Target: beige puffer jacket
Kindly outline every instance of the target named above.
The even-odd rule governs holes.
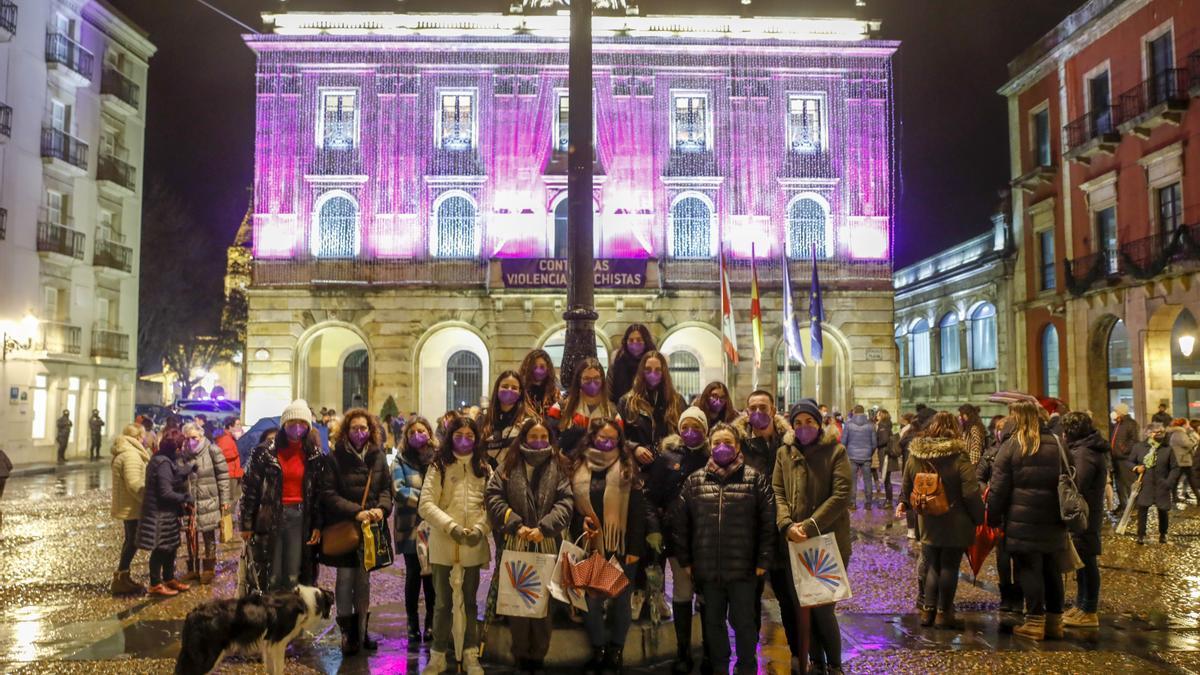
[[[484,499],[486,487],[490,474],[480,477],[476,476],[468,461],[456,461],[446,468],[444,476],[435,463],[430,467],[424,480],[418,507],[419,516],[430,523],[429,559],[431,564],[451,566],[458,564],[467,567],[486,565],[490,560],[488,534],[490,530]],[[475,546],[460,545],[449,535],[455,525],[462,526],[464,530],[479,529],[482,535]]]
[[[112,479],[112,499],[111,514],[114,519],[123,520],[134,520],[140,518],[145,487],[146,469],[152,455],[143,446],[139,438],[122,435],[115,438],[111,451],[113,458],[111,463]]]

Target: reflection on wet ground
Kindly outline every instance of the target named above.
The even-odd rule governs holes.
[[[1172,513],[1171,544],[1138,547],[1131,536],[1117,537],[1106,529],[1100,630],[1068,633],[1067,640],[1034,645],[1001,633],[994,611],[998,603],[994,565],[990,560],[976,581],[965,565],[957,602],[968,627],[963,632],[920,629],[915,616],[915,553],[902,522],[894,522],[885,510],[854,512],[855,538],[850,570],[853,598],[839,604],[847,671],[868,673],[983,672],[1103,673],[1116,672],[1200,673],[1200,508]],[[108,597],[107,590],[120,544],[120,524],[109,518],[110,478],[106,462],[81,469],[10,479],[0,510],[4,512],[0,552],[0,671],[20,673],[171,672],[183,618],[192,607],[213,596],[232,596],[238,548],[223,545],[216,584],[166,600]],[[326,624],[311,640],[299,640],[291,650],[288,673],[416,673],[427,657],[427,647],[408,644],[403,599],[404,568],[402,564],[373,575],[372,629],[382,640],[376,655],[342,661],[336,628]],[[775,602],[765,602],[760,672],[788,673],[788,656]],[[221,672],[255,672],[258,664],[231,658]],[[146,553],[140,552],[134,564],[134,577],[145,577]],[[665,673],[670,664],[627,671]],[[1067,578],[1067,597],[1074,596],[1074,580]],[[325,571],[321,583],[332,588],[332,575]],[[488,667],[488,672],[505,673],[504,667]]]

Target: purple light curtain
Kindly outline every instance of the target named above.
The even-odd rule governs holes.
[[[543,75],[531,82],[528,78],[496,95],[492,103],[494,126],[492,130],[490,151],[485,153],[488,175],[496,181],[491,212],[483,214],[487,227],[486,253],[499,257],[537,257],[546,253],[546,231],[549,220],[541,172],[551,150],[556,98],[551,76]],[[537,87],[535,92],[529,93],[530,86]]]
[[[661,190],[664,151],[657,146],[655,120],[663,117],[662,106],[656,107],[656,100],[666,101],[667,96],[637,95],[637,86],[629,86],[625,95],[614,95],[612,78],[599,76],[596,81],[595,106],[597,118],[597,153],[607,175],[603,205],[604,249],[601,253],[608,257],[647,258],[663,248],[660,224],[666,219],[656,222],[652,214],[665,212],[665,194],[655,194]]]

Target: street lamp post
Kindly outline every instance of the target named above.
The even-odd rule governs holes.
[[[0,361],[7,361],[8,353],[16,351],[29,351],[33,349],[33,344],[38,325],[38,319],[31,314],[27,314],[21,321],[0,321],[0,339],[2,339],[2,351],[0,351]]]
[[[593,200],[592,69],[591,0],[575,0],[570,3],[569,77],[568,87],[569,113],[568,126],[569,136],[568,159],[567,308],[563,316],[567,325],[561,371],[562,381],[569,385],[579,362],[584,358],[596,356],[594,326],[598,316],[594,309]]]

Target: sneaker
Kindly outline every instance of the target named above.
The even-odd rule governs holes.
[[[177,591],[164,584],[158,584],[150,587],[147,591],[148,594],[152,596],[163,597],[173,597],[179,594]]]
[[[1074,614],[1068,615],[1064,614],[1063,619],[1063,626],[1075,628],[1099,628],[1099,623],[1098,614],[1078,611]]]
[[[907,528],[907,538],[911,540],[917,540],[916,528]]]
[[[631,618],[636,621],[640,617],[641,611],[645,602],[645,592],[640,590],[635,590],[631,595],[630,605],[631,609]]]

